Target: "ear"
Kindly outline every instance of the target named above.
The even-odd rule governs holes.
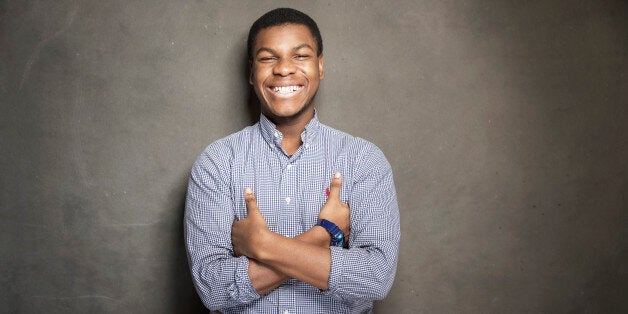
[[[252,85],[253,85],[253,62],[250,60],[248,60],[249,68],[249,84]]]
[[[319,78],[321,81],[324,77],[324,56],[325,55],[321,54],[318,59],[319,74]]]

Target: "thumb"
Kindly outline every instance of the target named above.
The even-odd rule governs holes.
[[[244,196],[246,204],[247,210],[247,216],[255,213],[259,213],[259,209],[258,207],[256,198],[254,193],[252,189],[250,188],[246,188],[244,192]]]
[[[340,199],[340,192],[342,184],[342,177],[340,173],[336,172],[333,177],[331,181],[329,194],[329,198],[334,199]]]

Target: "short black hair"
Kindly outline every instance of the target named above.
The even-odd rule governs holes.
[[[266,28],[288,24],[297,24],[307,26],[316,42],[317,46],[317,55],[320,56],[323,51],[323,44],[321,34],[315,21],[310,17],[304,13],[294,9],[288,8],[278,8],[268,12],[263,15],[253,23],[248,34],[247,47],[248,57],[250,61],[253,60],[253,51],[256,39],[256,37],[261,30]]]

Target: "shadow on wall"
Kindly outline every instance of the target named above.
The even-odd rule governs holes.
[[[180,213],[179,218],[176,222],[178,235],[176,244],[174,245],[177,249],[176,255],[177,259],[176,268],[171,273],[176,274],[177,278],[172,278],[171,281],[176,283],[174,292],[177,301],[176,308],[172,309],[174,313],[211,313],[203,305],[196,291],[190,274],[184,237],[183,222],[185,211],[185,205],[188,180],[189,173],[186,173],[184,182],[177,188],[172,193],[178,196],[179,211]],[[240,62],[239,67],[242,74],[242,79],[246,84],[247,88],[246,107],[246,111],[241,113],[244,119],[238,119],[239,121],[248,120],[249,124],[254,124],[259,120],[260,110],[260,103],[254,91],[248,82],[250,71],[246,46],[236,45],[234,49],[233,54],[239,57]]]
[[[248,58],[248,54],[245,47],[244,49],[239,49],[241,54],[240,58],[241,62],[241,73],[243,73],[243,79],[247,84],[248,95],[247,96],[247,106],[250,125],[256,123],[259,119],[260,113],[261,113],[259,100],[252,87],[249,83],[249,79],[251,74],[250,70],[250,66]]]

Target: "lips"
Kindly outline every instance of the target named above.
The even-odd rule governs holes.
[[[284,96],[291,95],[299,91],[305,87],[302,85],[288,85],[286,86],[270,86],[269,89],[275,93]]]

